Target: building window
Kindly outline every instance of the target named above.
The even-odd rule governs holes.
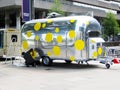
[[[3,38],[4,34],[3,36],[4,32],[2,31],[0,31],[0,48],[3,48]]]

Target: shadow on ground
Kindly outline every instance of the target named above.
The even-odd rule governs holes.
[[[61,70],[59,69],[63,70],[62,69],[72,70],[70,69],[74,70],[72,69],[76,70],[80,69],[79,70],[87,69],[86,70],[90,69],[88,70],[96,69],[100,68],[98,64],[95,64],[91,63],[93,64],[90,63],[89,65],[85,63],[84,64],[72,63],[68,64],[64,62],[55,62],[50,66],[43,66],[40,62],[40,65],[35,67],[31,66],[29,67],[25,67],[27,66],[23,65],[25,63],[22,63],[22,65],[20,65],[19,61],[17,64],[13,64],[12,66],[12,63],[8,61],[7,64],[8,62],[10,63],[5,65],[9,65],[7,67],[11,68],[9,67],[14,68],[19,68],[20,67],[26,69],[33,69],[40,70],[38,69],[43,70]]]
[[[69,64],[63,63],[58,63],[56,62],[52,64],[53,65],[48,67],[51,67],[58,68],[71,69],[89,69],[98,68],[98,66],[97,65],[89,64],[90,65],[85,64],[81,64],[73,63]]]

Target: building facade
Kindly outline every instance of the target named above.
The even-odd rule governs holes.
[[[89,14],[92,15],[99,20],[107,15],[105,14],[110,11],[114,13],[116,16],[119,22],[120,20],[120,0],[60,0],[62,4],[62,10],[68,13],[69,14],[80,14],[78,15],[82,14],[87,15]],[[22,22],[22,10],[21,8],[22,4],[22,0],[0,0],[0,28],[4,28],[13,27],[19,29],[21,28],[21,25],[25,22]],[[42,18],[46,17],[47,14],[49,9],[50,9],[53,4],[53,1],[55,0],[34,0],[34,6],[33,4],[34,8],[33,19],[36,18],[36,19],[38,18]]]

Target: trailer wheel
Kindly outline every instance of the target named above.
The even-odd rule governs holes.
[[[110,68],[110,64],[108,63],[104,65],[107,67],[105,68],[109,69]]]
[[[80,61],[81,64],[83,64],[83,61]]]
[[[47,56],[43,56],[45,57],[42,57],[42,64],[45,66],[50,66],[52,64],[52,60]]]

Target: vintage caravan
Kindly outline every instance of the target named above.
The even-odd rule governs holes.
[[[86,62],[90,60],[97,60],[98,57],[102,55],[104,51],[101,43],[105,41],[101,38],[101,28],[100,24],[95,18],[88,16],[69,16],[67,17],[61,17],[45,19],[37,19],[29,21],[24,24],[22,28],[22,51],[26,53],[27,52],[31,49],[33,49],[32,52],[34,52],[29,54],[35,59],[38,57],[42,59],[42,63],[45,65],[49,65],[51,64],[53,60],[64,60],[68,63],[72,62],[73,61],[81,62],[86,61]]]
[[[0,58],[11,58],[12,57],[21,56],[21,50],[20,52],[21,46],[21,32],[22,31],[11,28],[7,28],[9,29],[0,29]]]

